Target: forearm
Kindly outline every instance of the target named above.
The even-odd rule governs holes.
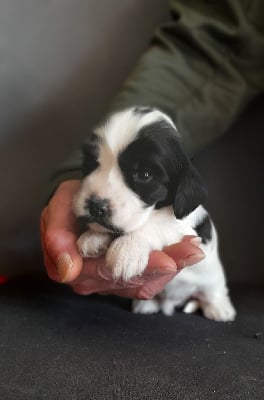
[[[246,1],[238,0],[224,0],[220,2],[213,2],[179,1],[173,0],[171,4],[171,19],[159,27],[149,48],[139,61],[135,69],[110,107],[110,112],[122,109],[134,105],[154,106],[169,114],[174,121],[182,137],[183,144],[187,151],[191,155],[225,132],[237,116],[256,94],[263,90],[264,84],[263,72],[264,68],[264,47],[263,24],[257,19],[262,18],[261,9],[261,0],[254,1],[246,8]],[[58,170],[54,182],[55,186],[63,180],[81,177],[81,151],[77,151],[75,155]]]
[[[51,178],[51,183],[49,189],[49,195],[47,200],[49,201],[58,187],[59,187],[62,182],[72,180],[80,180],[82,176],[81,170],[82,162],[82,155],[81,148],[77,148],[65,162],[59,165],[54,172]]]
[[[142,57],[113,104],[110,110],[116,110],[137,104],[154,106],[159,108],[170,115],[175,122],[182,137],[183,143],[188,153],[192,154],[199,150],[218,136],[224,133],[243,109],[264,87],[264,30],[261,11],[261,1],[252,1],[250,6],[246,7],[245,1],[224,0],[220,2],[196,2],[173,0],[171,4],[172,20],[162,25],[156,32],[152,45]]]

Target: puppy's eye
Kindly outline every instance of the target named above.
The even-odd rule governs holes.
[[[150,170],[146,169],[145,170],[137,171],[135,175],[135,178],[139,181],[147,183],[148,182],[152,179],[153,176]]]

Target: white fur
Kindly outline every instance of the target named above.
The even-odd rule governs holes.
[[[91,257],[96,258],[105,253],[106,252],[108,247],[112,240],[112,236],[109,233],[103,232],[98,233],[98,232],[91,230],[89,230],[85,232],[79,237],[77,244],[81,254],[84,257]]]
[[[200,262],[181,271],[172,281],[168,283],[159,301],[159,309],[166,315],[172,315],[175,307],[185,306],[183,311],[187,313],[195,312],[199,307],[206,317],[218,321],[225,321],[234,320],[236,313],[228,296],[228,292],[223,268],[218,255],[217,244],[217,237],[215,228],[213,226],[213,236],[211,241],[207,244],[201,244],[201,248],[206,255],[206,258]],[[176,226],[171,218],[171,224],[167,220],[167,224],[159,225],[159,241],[163,235],[166,242],[163,246],[178,242],[178,232],[174,235]],[[135,300],[133,307],[137,313],[142,312],[146,309],[145,300]],[[192,214],[193,219],[197,213],[198,218],[201,211],[197,208]],[[188,303],[189,298],[196,298],[196,303],[192,300]],[[154,300],[148,300],[149,303]],[[182,226],[181,232],[184,231]],[[155,308],[157,309],[155,300]],[[169,233],[171,234],[169,239]]]
[[[75,197],[73,206],[76,215],[81,216],[84,212],[85,202],[91,195],[95,195],[100,198],[106,198],[110,200],[111,209],[113,213],[112,218],[113,225],[121,227],[126,232],[134,231],[146,221],[151,213],[153,207],[144,208],[144,204],[139,198],[126,184],[118,165],[118,155],[129,143],[135,139],[136,133],[142,127],[146,125],[143,123],[144,117],[136,118],[133,114],[131,110],[116,115],[102,127],[95,131],[102,139],[100,146],[99,159],[100,167],[94,171],[83,180],[81,188]],[[152,121],[153,122],[161,118],[161,112],[156,112]],[[150,124],[150,117],[146,120]]]
[[[97,256],[109,246],[106,255],[106,264],[112,274],[113,278],[128,281],[134,276],[142,274],[146,267],[150,252],[154,250],[161,250],[166,246],[179,242],[186,235],[197,235],[191,226],[196,226],[207,214],[206,210],[200,206],[182,220],[176,219],[172,206],[162,208],[157,210],[152,207],[147,207],[139,197],[126,185],[118,164],[118,156],[135,138],[137,133],[141,128],[162,118],[174,126],[172,121],[165,115],[157,110],[144,115],[134,115],[133,108],[116,114],[103,126],[95,131],[101,138],[98,162],[101,165],[83,180],[81,187],[74,200],[74,211],[77,216],[85,215],[85,200],[94,194],[100,198],[109,200],[112,212],[111,223],[124,230],[126,234],[113,240],[109,247],[111,236],[107,233],[107,229],[95,224],[90,224],[90,230],[82,235],[78,242],[81,254],[85,256]],[[223,268],[218,255],[217,236],[214,225],[212,239],[206,245],[201,244],[202,249],[206,255],[205,259],[198,263],[181,271],[173,280],[169,282],[160,296],[151,300],[136,300],[133,304],[133,310],[137,313],[151,313],[161,311],[166,315],[172,315],[175,307],[185,305],[184,310],[188,314],[200,308],[207,318],[219,321],[228,321],[234,319],[236,313],[229,299]]]

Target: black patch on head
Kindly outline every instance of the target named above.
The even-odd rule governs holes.
[[[96,134],[92,133],[90,137],[86,140],[83,142],[82,147],[83,156],[82,171],[83,177],[89,175],[91,172],[97,168],[99,164],[97,160],[98,156],[99,147],[100,139]]]
[[[167,187],[169,179],[165,171],[157,156],[158,154],[158,149],[155,144],[147,138],[140,138],[135,141],[127,147],[127,149],[119,156],[119,164],[127,184],[134,192],[138,194],[143,201],[149,206],[163,201],[166,199],[168,191]],[[144,175],[149,175],[153,176],[149,181],[144,179]]]
[[[119,163],[121,170],[128,185],[148,206],[153,205],[158,209],[165,206],[173,205],[176,217],[181,218],[187,215],[205,200],[205,196],[206,190],[198,173],[191,164],[182,149],[176,129],[164,119],[144,127],[140,130],[135,141],[130,144],[119,157]]]
[[[194,228],[198,235],[199,236],[201,237],[202,241],[204,244],[211,240],[212,236],[212,226],[211,221],[209,215],[206,215],[204,219],[195,227]]]
[[[134,107],[133,113],[137,115],[144,115],[149,113],[153,111],[153,108],[149,107],[140,106],[135,108]]]
[[[172,204],[174,199],[174,185],[171,185],[173,175],[182,169],[184,160],[180,154],[177,155],[178,146],[176,138],[176,130],[164,119],[144,127],[139,131],[135,141],[131,143],[119,157],[119,163],[125,179],[129,187],[140,196],[141,199],[149,206],[154,204],[157,209],[169,204]],[[150,174],[152,179],[143,179],[145,173]]]

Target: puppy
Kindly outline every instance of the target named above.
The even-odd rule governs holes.
[[[83,145],[83,179],[79,190],[74,199],[73,207],[76,216],[85,221],[88,229],[79,237],[78,246],[83,257],[97,257],[106,252],[106,264],[114,279],[127,281],[137,275],[142,274],[147,265],[150,252],[181,241],[184,235],[199,235],[202,240],[201,247],[206,256],[204,260],[183,270],[168,284],[160,295],[150,300],[137,300],[133,302],[133,312],[138,313],[152,313],[161,311],[166,315],[172,315],[175,307],[183,306],[186,314],[201,309],[205,317],[218,321],[230,321],[234,319],[236,312],[230,301],[223,268],[218,254],[217,233],[208,213],[202,205],[206,197],[206,189],[199,174],[184,153],[181,146],[178,132],[173,122],[168,116],[156,109],[141,107],[134,107],[112,115],[104,125],[97,128],[89,140]]]

